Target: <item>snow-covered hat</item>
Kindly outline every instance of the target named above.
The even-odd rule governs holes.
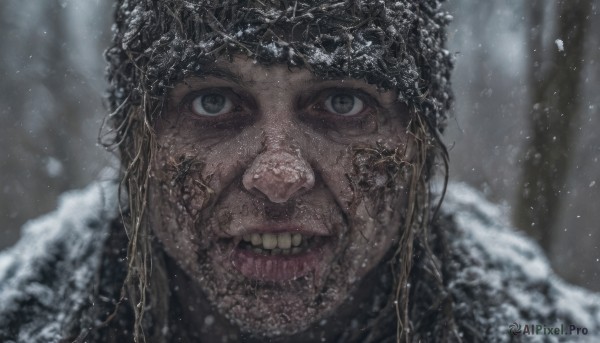
[[[284,63],[307,68],[317,75],[324,77],[347,77],[365,80],[383,89],[397,89],[400,99],[429,121],[432,128],[443,129],[452,98],[449,81],[453,58],[445,48],[445,27],[451,18],[441,8],[441,0],[328,0],[324,1],[260,0],[118,0],[115,16],[113,45],[106,52],[110,85],[108,97],[114,120],[123,123],[131,108],[151,99],[159,105],[172,85],[186,76],[201,72],[203,68],[222,55],[245,54],[262,64]]]

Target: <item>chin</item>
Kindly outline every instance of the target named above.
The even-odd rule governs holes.
[[[257,248],[251,248],[251,242],[240,240],[221,240],[207,251],[199,254],[197,272],[193,279],[206,295],[209,301],[218,312],[248,335],[264,337],[289,336],[302,332],[314,324],[332,315],[350,294],[351,285],[339,258],[334,258],[341,248],[339,242],[331,236],[314,236],[305,240],[294,253],[270,252]]]

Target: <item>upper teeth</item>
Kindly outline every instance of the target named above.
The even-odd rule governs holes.
[[[251,234],[243,236],[244,241],[251,242],[253,246],[262,247],[263,249],[267,249],[271,250],[276,248],[283,249],[289,249],[293,246],[295,247],[299,246],[302,242],[303,238],[301,234],[295,233],[294,234],[288,233],[271,234],[269,233],[262,234],[256,233]]]

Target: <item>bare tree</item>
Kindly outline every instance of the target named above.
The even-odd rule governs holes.
[[[544,250],[549,251],[561,208],[561,200],[566,190],[567,177],[574,153],[574,127],[577,123],[580,106],[580,92],[584,62],[584,50],[593,0],[558,0],[553,16],[549,16],[545,8],[548,4],[548,0],[530,0],[527,14],[530,28],[526,42],[530,51],[529,74],[529,84],[531,104],[529,142],[524,155],[521,189],[516,203],[515,216],[515,224],[538,240]],[[556,33],[548,35],[547,31],[554,27]]]

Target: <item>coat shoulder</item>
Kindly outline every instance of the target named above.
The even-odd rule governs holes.
[[[106,239],[111,221],[117,216],[117,185],[113,182],[98,182],[82,190],[67,192],[60,197],[58,208],[53,212],[25,224],[22,230],[21,239],[12,247],[0,253],[0,342],[55,342],[59,341],[68,324],[73,322],[73,318],[86,303],[90,301],[88,295],[99,263],[103,243]]]
[[[600,295],[565,282],[553,272],[548,260],[539,246],[527,236],[511,227],[502,208],[487,201],[481,193],[464,184],[453,184],[449,187],[443,207],[442,231],[447,238],[449,258],[446,259],[444,272],[449,293],[453,296],[455,316],[462,330],[482,330],[482,336],[495,341],[512,341],[516,336],[531,333],[531,325],[541,325],[546,335],[530,336],[543,341],[568,341],[571,327],[586,328],[586,336],[579,330],[580,339],[600,339]],[[562,334],[558,335],[551,328],[558,328]]]

